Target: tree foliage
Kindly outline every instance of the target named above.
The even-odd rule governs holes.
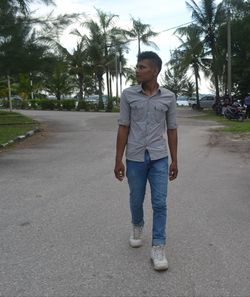
[[[137,41],[139,54],[143,45],[150,46],[157,49],[157,45],[152,40],[158,34],[151,29],[151,25],[143,23],[140,19],[131,18],[131,30],[118,27],[116,23],[119,16],[96,9],[96,18],[90,19],[83,13],[61,15],[54,17],[52,13],[39,19],[33,18],[30,9],[31,0],[0,0],[0,96],[6,96],[7,80],[12,83],[12,89],[26,99],[33,94],[45,92],[53,94],[59,99],[65,94],[77,93],[80,99],[94,93],[99,93],[99,108],[104,109],[102,99],[105,88],[109,98],[108,108],[112,110],[113,98],[113,82],[116,82],[116,99],[118,99],[118,89],[121,88],[123,76],[133,84],[136,83],[134,70],[126,66],[125,54],[129,51],[128,44],[132,41]],[[232,70],[233,92],[244,97],[250,90],[249,80],[250,74],[250,2],[243,0],[223,0],[218,6],[215,0],[189,0],[185,3],[190,12],[193,21],[192,25],[179,28],[175,33],[181,44],[171,52],[171,58],[164,73],[163,84],[178,94],[191,93],[195,85],[198,100],[199,82],[201,71],[213,83],[217,95],[227,92],[227,65],[228,61],[227,46],[227,28],[229,15],[231,20],[232,42]],[[71,32],[77,37],[76,45],[69,49],[65,48],[60,42],[60,36],[69,25],[75,24],[79,20],[84,27],[83,34],[80,27]],[[53,0],[40,0],[43,5],[53,4]]]
[[[195,90],[194,85],[188,76],[181,71],[176,67],[167,67],[166,71],[165,69],[164,75],[162,79],[162,86],[165,87],[173,92],[177,96],[182,95],[186,95],[190,97],[191,97]]]
[[[157,36],[159,34],[158,33],[151,30],[151,25],[142,23],[140,19],[136,19],[132,17],[131,19],[132,21],[132,29],[130,30],[123,30],[124,35],[128,38],[129,38],[128,41],[132,41],[136,40],[137,41],[138,49],[138,54],[140,54],[141,50],[141,44],[143,44],[147,46],[150,46],[158,50],[158,46],[152,41],[150,39]]]

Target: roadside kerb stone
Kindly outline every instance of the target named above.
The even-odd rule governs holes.
[[[21,136],[17,136],[14,140],[14,142],[18,142],[24,140],[26,137],[26,135],[19,135]]]
[[[11,140],[4,144],[0,144],[0,148],[4,148],[14,143],[20,142],[24,140],[29,137],[33,136],[36,133],[41,131],[41,129],[37,127],[33,130],[27,131],[25,135],[20,135],[15,138],[16,139]]]

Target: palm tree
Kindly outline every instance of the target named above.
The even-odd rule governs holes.
[[[99,108],[102,109],[104,108],[102,97],[103,93],[102,91],[103,87],[103,76],[106,70],[107,60],[105,56],[104,49],[104,39],[102,34],[101,33],[99,26],[95,21],[91,20],[86,23],[85,24],[89,31],[89,36],[86,36],[87,50],[87,54],[91,69],[94,76],[96,77],[98,85],[99,103]]]
[[[185,85],[184,85],[182,90],[182,94],[188,96],[188,97],[192,97],[195,91],[195,84],[191,81],[187,81]]]
[[[75,76],[76,78],[77,83],[79,91],[79,99],[82,100],[83,98],[84,90],[84,86],[85,76],[90,75],[90,67],[88,59],[87,46],[86,36],[82,36],[78,30],[75,30],[71,33],[80,37],[80,41],[77,42],[76,48],[73,49],[73,53],[70,52],[64,47],[59,43],[55,43],[60,53],[64,56],[68,63],[69,67],[69,72],[70,74]]]
[[[237,19],[238,20],[243,18],[249,15],[250,5],[249,1],[241,0],[223,0],[222,3],[223,6],[226,11],[230,10],[230,13],[233,20]]]
[[[132,85],[136,85],[137,83],[136,73],[136,69],[134,68],[125,68],[124,71],[125,73],[126,83],[130,82],[131,87]]]
[[[208,74],[205,65],[209,63],[209,59],[206,58],[206,54],[204,51],[203,44],[200,39],[201,28],[196,25],[192,25],[184,28],[180,28],[176,31],[185,36],[186,40],[179,38],[181,44],[173,53],[169,64],[174,67],[178,68],[178,73],[185,73],[191,68],[193,71],[195,79],[197,106],[198,110],[200,108],[199,97],[199,86],[198,82],[200,77],[199,73],[201,69],[205,72],[206,76]]]
[[[158,35],[159,34],[153,31],[152,31],[149,24],[143,24],[140,19],[137,19],[131,18],[133,25],[131,30],[123,30],[125,36],[129,38],[130,42],[131,41],[137,40],[138,48],[138,55],[140,54],[141,50],[141,44],[145,44],[143,45],[154,47],[155,49],[159,49],[155,43],[151,41],[150,42],[150,38],[154,37]]]
[[[168,67],[164,73],[164,77],[162,81],[162,85],[168,89],[175,93],[176,96],[180,95],[184,95],[184,94],[191,97],[193,93],[194,86],[187,74],[183,73],[183,71],[180,72],[180,68],[174,66],[172,68]],[[192,89],[191,94],[190,93],[190,89]]]
[[[211,52],[212,58],[211,68],[215,85],[216,92],[216,96],[219,96],[219,86],[218,71],[217,56],[218,58],[217,39],[218,29],[223,22],[224,22],[225,16],[222,4],[216,5],[216,0],[201,0],[200,6],[193,0],[188,1],[190,2],[186,2],[187,7],[191,10],[193,19],[196,25],[199,27],[201,36],[203,36],[203,41],[205,46],[209,48]]]
[[[42,21],[33,19],[29,10],[29,4],[34,0],[0,0],[0,50],[1,54],[0,61],[0,69],[2,74],[6,75],[8,82],[8,95],[10,102],[10,110],[11,108],[11,86],[10,82],[11,78],[16,77],[18,78],[18,74],[23,73],[29,74],[31,72],[37,72],[41,69],[46,52],[48,49],[48,44],[44,42],[44,36],[41,36],[33,26],[35,23],[44,24],[46,23]],[[40,2],[47,4],[53,4],[53,0],[41,0]],[[61,29],[65,19],[63,21],[59,20],[56,23],[55,20],[51,21],[60,25]]]
[[[111,97],[111,92],[109,82],[109,62],[112,58],[110,57],[112,49],[112,35],[115,35],[117,29],[114,25],[114,19],[119,16],[113,14],[109,14],[97,9],[98,22],[99,28],[100,33],[103,40],[104,51],[104,55],[106,62],[105,68],[106,78],[107,89],[108,97]]]
[[[242,0],[224,0],[223,5],[225,9],[228,13],[228,17],[230,17],[231,39],[231,47],[232,83],[232,92],[237,96],[244,98],[250,90],[249,82],[250,68],[249,50],[250,46],[249,30],[250,14],[250,2]],[[223,75],[224,75],[223,79],[224,85],[227,86],[227,58],[228,60],[227,49],[228,44],[227,35],[229,28],[227,22],[219,30],[218,46],[220,50],[221,61],[220,62],[220,69],[224,69]],[[226,86],[225,88],[225,92],[227,91]]]
[[[9,4],[10,6],[15,7],[19,10],[24,14],[27,14],[29,9],[29,4],[32,2],[36,2],[33,0],[34,1],[30,0],[1,0],[1,2],[5,2]],[[52,4],[54,4],[54,1],[52,0],[42,0],[39,2],[42,2],[47,5]]]
[[[100,107],[103,107],[102,97],[102,93],[103,75],[106,74],[106,80],[108,96],[111,101],[110,75],[110,68],[115,61],[116,57],[117,51],[122,48],[123,41],[121,41],[121,30],[115,26],[114,21],[117,15],[112,14],[108,14],[102,11],[97,9],[98,22],[91,20],[84,23],[89,31],[89,35],[86,39],[88,46],[88,54],[93,71],[97,77],[99,89],[99,95]]]
[[[0,60],[0,68],[1,74],[4,74],[7,78],[8,90],[9,88],[8,94],[11,110],[11,83],[10,85],[11,78],[17,78],[19,73],[29,73],[40,69],[43,62],[43,59],[48,48],[46,44],[41,43],[32,25],[28,16],[20,15],[16,7],[11,6],[6,0],[0,3],[0,53],[1,51]]]
[[[122,77],[124,76],[124,72],[123,70],[126,63],[126,60],[123,53],[128,52],[127,42],[124,38],[124,36],[121,29],[117,29],[115,33],[117,34],[111,36],[110,58],[109,64],[110,82],[110,92],[112,95],[112,78],[116,80],[116,104],[118,104],[119,88],[119,83],[120,85],[120,95],[122,91]],[[110,101],[110,106],[112,106],[112,104]]]
[[[86,46],[84,40],[81,40],[81,41],[77,43],[76,47],[73,51],[72,55],[68,56],[68,60],[70,68],[70,73],[76,76],[79,90],[79,99],[82,100],[83,98],[84,81],[85,77],[89,71],[89,66],[87,60],[86,53],[87,51]]]
[[[63,95],[67,95],[73,92],[74,86],[73,80],[69,73],[68,64],[63,57],[57,57],[54,61],[54,62],[50,67],[50,71],[47,72],[44,76],[44,82],[45,90],[51,94],[55,95],[57,99],[57,100],[61,100],[62,96]]]

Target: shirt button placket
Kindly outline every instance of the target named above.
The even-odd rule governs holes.
[[[146,127],[146,149],[148,149],[149,143],[149,134],[150,128],[149,130],[150,126],[150,118],[151,114],[150,110],[149,106],[150,108],[150,99],[152,98],[148,98],[147,103],[147,112]]]

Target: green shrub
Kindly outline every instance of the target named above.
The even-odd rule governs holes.
[[[21,109],[28,109],[29,108],[29,104],[27,100],[23,100],[21,103]]]
[[[57,100],[43,99],[31,99],[33,100],[29,100],[29,108],[32,109],[41,109],[45,110],[48,109],[52,110],[56,109],[58,110],[62,110],[62,105],[61,101]]]
[[[103,99],[99,101],[97,108],[99,110],[105,110],[105,108],[104,104]]]
[[[97,111],[98,109],[98,105],[97,103],[83,100],[79,100],[81,101],[78,101],[77,110],[93,111]]]
[[[113,105],[112,112],[120,112],[120,110],[119,106],[114,106]]]
[[[40,106],[42,110],[54,110],[55,108],[55,102],[53,100],[45,99],[41,99],[40,102]]]
[[[99,109],[99,105],[98,104],[93,102],[89,102],[88,104],[90,112],[91,111],[98,111]]]
[[[9,108],[9,101],[7,99],[3,99],[1,102],[2,109],[3,108]]]
[[[59,110],[62,110],[63,109],[62,102],[61,100],[56,100],[54,101],[55,109]]]
[[[63,109],[66,110],[71,110],[75,109],[75,103],[76,101],[72,99],[68,99],[64,100],[61,100],[62,106]]]
[[[109,112],[111,112],[113,108],[113,98],[108,98],[108,102],[106,107],[106,111]]]
[[[20,100],[14,99],[11,100],[12,104],[12,108],[16,109],[20,109],[27,108],[27,103],[28,105],[27,101]],[[10,106],[9,101],[8,99],[5,99],[1,100],[1,107],[4,108],[9,108]]]
[[[29,105],[31,109],[37,109],[40,105],[40,99],[32,99],[30,100],[29,101]]]
[[[22,104],[22,100],[18,100],[14,99],[12,101],[12,107],[15,109],[21,109]]]
[[[77,103],[77,110],[85,110],[86,105],[86,101],[83,100],[79,100]]]

